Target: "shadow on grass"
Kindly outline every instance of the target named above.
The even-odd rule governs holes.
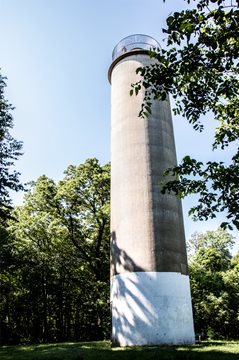
[[[104,341],[106,342],[92,342],[70,343],[21,346],[4,346],[0,347],[0,359],[3,360],[100,360],[117,359],[124,360],[132,359],[153,360],[157,359],[164,360],[201,360],[238,360],[239,356],[239,342],[231,342],[225,343],[221,342],[203,343],[188,347],[184,346],[166,347],[143,347],[117,348],[111,349],[110,342]]]

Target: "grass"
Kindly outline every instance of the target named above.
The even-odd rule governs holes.
[[[163,347],[165,346],[139,347],[117,348],[111,349],[109,341],[103,341],[99,342],[64,343],[37,345],[15,346],[0,346],[0,359],[3,360],[102,360],[115,359],[124,360],[128,359],[151,360],[201,360],[238,360],[239,356],[239,342],[205,342],[191,346],[185,346]]]

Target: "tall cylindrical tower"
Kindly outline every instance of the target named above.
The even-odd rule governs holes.
[[[111,295],[112,317],[112,346],[163,344],[189,344],[194,342],[194,333],[191,301],[182,210],[180,200],[173,195],[161,194],[160,187],[163,170],[176,164],[176,155],[169,99],[163,102],[153,101],[152,114],[143,120],[138,116],[144,96],[143,90],[136,96],[130,97],[129,93],[132,83],[136,83],[141,77],[135,73],[137,68],[151,64],[154,60],[149,56],[148,49],[160,47],[158,43],[150,37],[143,35],[132,35],[120,41],[113,51],[113,61],[109,70],[109,79],[112,86],[111,95],[111,164],[112,168],[111,179]]]

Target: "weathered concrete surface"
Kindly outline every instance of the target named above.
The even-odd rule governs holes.
[[[117,346],[149,345],[166,344],[171,345],[180,344],[194,344],[194,332],[192,320],[191,300],[189,280],[189,276],[171,272],[129,272],[119,275],[113,276],[111,280],[112,312],[112,345]]]
[[[151,60],[148,55],[142,54],[134,55],[132,54],[118,62],[113,69],[111,77],[112,89],[112,115],[111,161],[112,167],[111,180],[111,218],[112,244],[112,273],[116,274],[124,271],[173,271],[187,274],[187,262],[183,221],[181,203],[179,199],[172,195],[162,195],[160,191],[160,183],[163,171],[167,168],[176,164],[176,156],[170,106],[169,102],[154,102],[151,116],[147,119],[142,119],[138,117],[143,98],[143,91],[137,96],[129,96],[130,85],[140,79],[135,73],[137,67],[148,64]],[[119,257],[123,252],[125,257],[123,267]]]
[[[176,155],[170,106],[169,101],[153,103],[152,114],[146,120],[138,117],[144,95],[141,91],[138,96],[129,96],[131,85],[139,80],[139,76],[135,72],[138,67],[148,65],[152,60],[143,50],[126,54],[114,62],[110,69],[110,75],[112,87],[111,144],[111,261],[112,286],[111,290],[112,310],[112,335],[113,345],[175,344],[190,343],[194,342],[194,337],[190,291],[187,268],[187,260],[181,201],[173,195],[163,195],[160,191],[160,183],[162,179],[162,174],[165,169],[176,164]]]

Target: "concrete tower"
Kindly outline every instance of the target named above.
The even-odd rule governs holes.
[[[153,38],[143,35],[132,35],[120,41],[113,51],[113,61],[109,70],[109,79],[112,86],[111,95],[111,162],[112,166],[111,183],[111,295],[112,317],[112,346],[120,346],[160,344],[194,344],[194,334],[190,288],[188,272],[182,209],[180,200],[173,195],[163,195],[160,191],[160,183],[165,169],[176,164],[176,154],[169,100],[163,102],[153,101],[152,113],[148,118],[142,119],[138,117],[144,95],[142,90],[138,96],[129,96],[131,84],[139,81],[140,76],[136,74],[136,69],[152,63],[148,50],[159,45]]]

